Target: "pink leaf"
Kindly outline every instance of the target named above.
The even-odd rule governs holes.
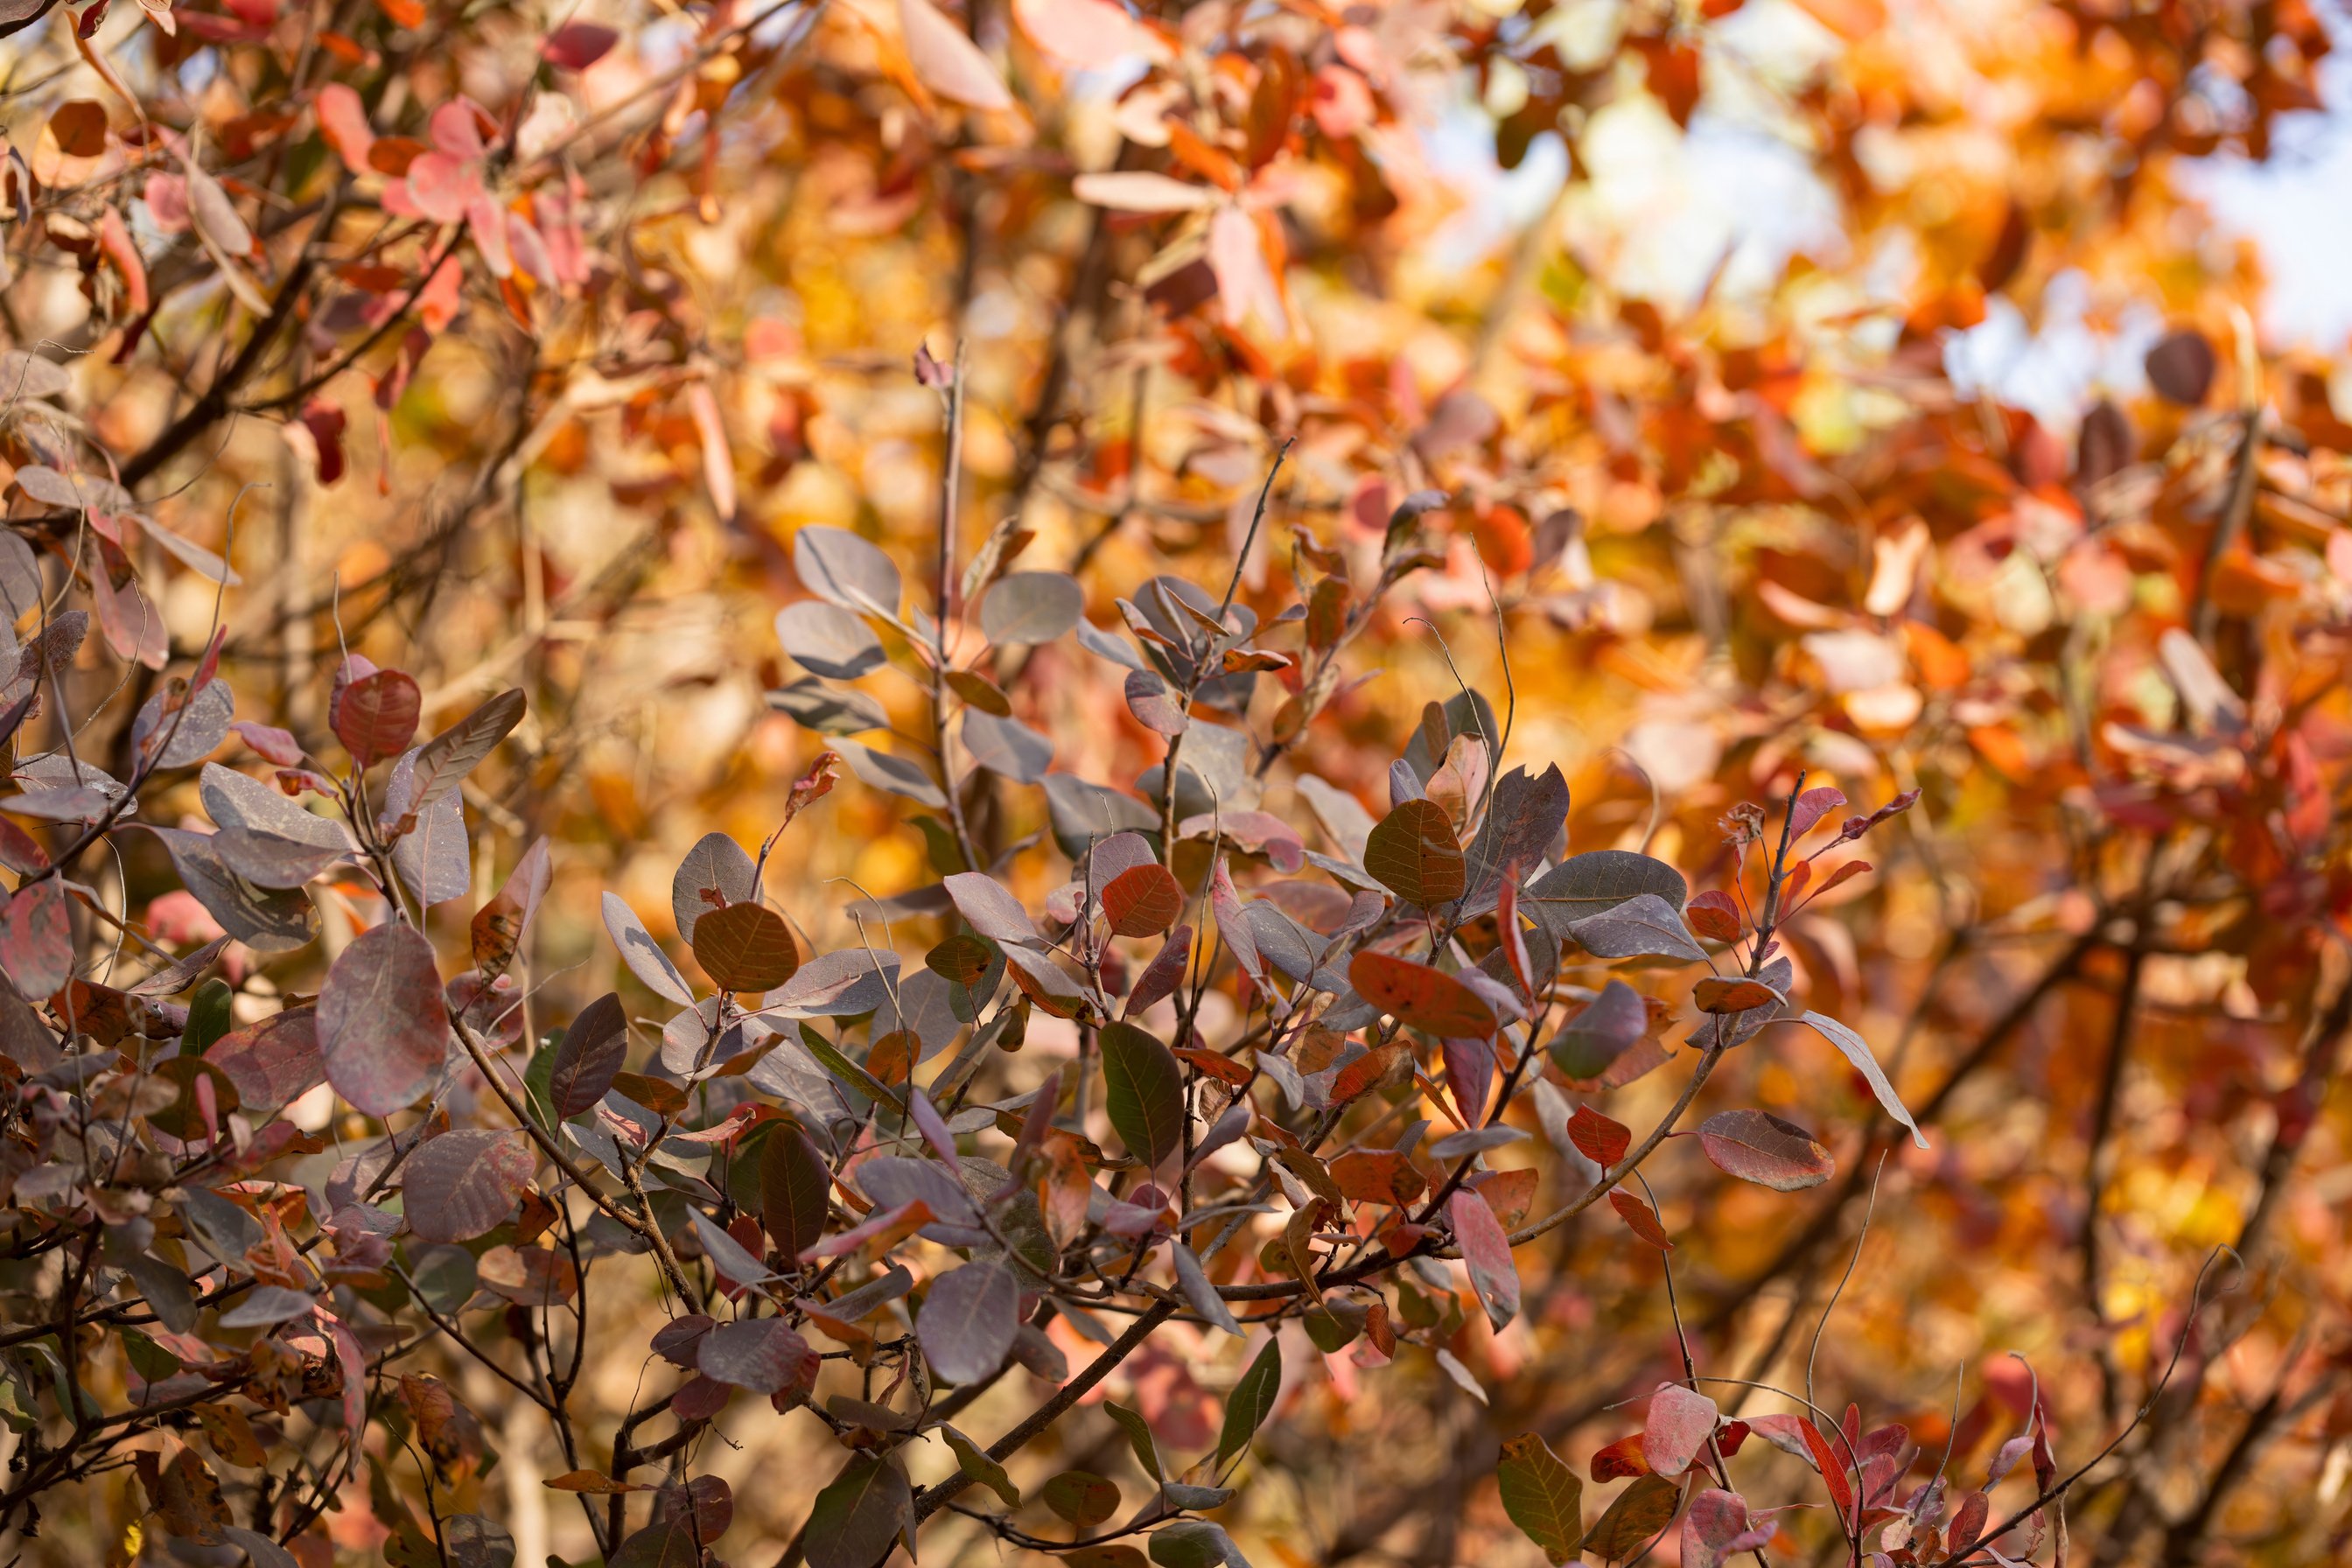
[[[1209,225],[1208,262],[1218,281],[1222,310],[1227,325],[1241,326],[1254,314],[1277,331],[1286,326],[1285,314],[1256,220],[1238,207],[1228,206],[1218,211]]]
[[[466,162],[480,158],[485,151],[476,110],[462,98],[443,103],[433,111],[428,123],[428,136],[435,148],[446,154]]]
[[[1078,175],[1073,183],[1074,195],[1091,205],[1134,212],[1166,213],[1205,209],[1219,203],[1219,193],[1206,186],[1189,184],[1162,174],[1146,172],[1118,172]]]
[[[438,224],[454,224],[465,217],[467,201],[478,187],[478,178],[464,161],[446,153],[430,152],[418,155],[408,167],[406,191],[422,216]]]
[[[1171,56],[1167,43],[1113,0],[1015,0],[1013,11],[1020,26],[1045,52],[1073,69],[1110,69],[1137,56],[1152,63],[1163,63]]]
[[[1714,1401],[1680,1385],[1662,1384],[1650,1401],[1643,1436],[1643,1455],[1654,1473],[1669,1477],[1682,1474],[1696,1461],[1717,1424],[1719,1410]]]
[[[1473,1284],[1494,1328],[1500,1331],[1517,1316],[1520,1303],[1520,1286],[1507,1237],[1481,1193],[1465,1186],[1449,1199],[1448,1212]]]
[[[1804,791],[1798,796],[1791,808],[1789,833],[1791,841],[1803,836],[1832,810],[1846,804],[1846,798],[1838,789],[1826,786]]]
[[[942,98],[982,110],[1000,110],[1013,108],[1013,100],[995,67],[960,26],[926,0],[899,0],[900,19],[908,62],[921,84]]]
[[[358,92],[343,83],[331,83],[320,89],[313,104],[322,134],[352,174],[363,174],[372,172],[367,157],[375,139]]]
[[[466,212],[470,237],[492,276],[502,279],[511,276],[514,265],[508,245],[508,233],[504,212],[477,181],[467,198]]]

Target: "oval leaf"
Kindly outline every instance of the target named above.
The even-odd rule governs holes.
[[[1448,1202],[1448,1213],[1472,1282],[1495,1330],[1502,1330],[1517,1316],[1520,1303],[1520,1285],[1507,1237],[1481,1192],[1465,1186],[1456,1191]]]
[[[533,1152],[521,1131],[457,1130],[429,1140],[412,1154],[402,1169],[404,1215],[411,1229],[425,1242],[455,1243],[480,1237],[509,1217],[535,1167]]]
[[[999,645],[1037,645],[1051,642],[1073,629],[1083,613],[1085,595],[1076,577],[1058,572],[1010,573],[989,587],[979,607],[982,629],[992,643]]]
[[[779,1250],[788,1258],[796,1258],[823,1240],[828,1215],[832,1173],[823,1158],[796,1125],[777,1125],[762,1142],[760,1168],[761,1219]]]
[[[355,762],[363,768],[405,751],[414,739],[421,718],[421,692],[415,679],[402,670],[380,669],[347,686],[334,701],[331,727]]]
[[[557,1117],[569,1118],[592,1109],[603,1100],[624,1064],[628,1042],[625,1017],[617,993],[609,993],[588,1005],[575,1017],[558,1046],[550,1079],[550,1095]]]
[[[1507,1514],[1553,1564],[1564,1564],[1574,1557],[1582,1540],[1581,1479],[1551,1451],[1540,1435],[1531,1432],[1504,1440],[1497,1475],[1501,1498]]]
[[[1157,934],[1170,929],[1182,913],[1184,896],[1182,886],[1167,868],[1155,863],[1133,867],[1115,876],[1102,892],[1103,910],[1115,935],[1134,938]]]
[[[1757,1110],[1734,1110],[1709,1117],[1697,1131],[1707,1159],[1728,1174],[1782,1192],[1799,1191],[1822,1184],[1835,1171],[1830,1152],[1801,1128]]]
[[[1129,1023],[1106,1024],[1098,1035],[1106,1075],[1106,1112],[1128,1149],[1149,1166],[1158,1166],[1181,1150],[1185,1112],[1182,1071],[1172,1052],[1156,1037]]]
[[[1349,982],[1362,998],[1408,1026],[1442,1037],[1489,1038],[1495,1034],[1498,1022],[1492,1005],[1459,980],[1431,966],[1378,952],[1359,952],[1349,964]]]
[[[994,1262],[975,1262],[952,1270],[935,1281],[916,1317],[917,1334],[932,1370],[940,1379],[950,1384],[973,1384],[994,1373],[1009,1353],[1019,1325],[1019,1286],[1010,1271]]]
[[[1364,850],[1364,869],[1406,902],[1432,908],[1460,897],[1465,886],[1466,864],[1444,809],[1425,797],[1402,802],[1370,832]]]
[[[444,1068],[449,1028],[443,987],[430,942],[412,927],[388,923],[363,933],[338,956],[326,976],[316,1006],[318,1036],[327,1078],[337,1092],[363,1114],[382,1117],[406,1107],[433,1088]]]
[[[760,903],[735,903],[702,915],[695,924],[691,948],[696,959],[716,985],[729,992],[762,993],[782,986],[799,968],[797,946],[782,917]]]

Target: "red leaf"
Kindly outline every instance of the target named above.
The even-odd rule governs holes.
[[[1834,787],[1824,786],[1804,791],[1799,795],[1790,808],[1788,830],[1791,841],[1803,836],[1832,810],[1846,804],[1846,797]]]
[[[1492,1006],[1456,978],[1425,964],[1378,952],[1362,952],[1350,962],[1349,982],[1363,998],[1408,1026],[1442,1037],[1492,1037],[1498,1025]]]
[[[1246,1065],[1214,1051],[1200,1047],[1173,1047],[1173,1054],[1181,1061],[1208,1076],[1236,1088],[1247,1087],[1255,1076]]]
[[[1517,1313],[1520,1302],[1520,1286],[1507,1237],[1483,1195],[1473,1189],[1458,1190],[1449,1201],[1448,1211],[1470,1278],[1493,1326],[1498,1331],[1508,1324]]]
[[[1608,1194],[1612,1205],[1637,1237],[1663,1250],[1672,1250],[1675,1244],[1664,1230],[1658,1217],[1646,1203],[1633,1194],[1621,1190],[1613,1190]]]
[[[414,679],[403,671],[383,668],[360,677],[343,689],[331,703],[331,726],[353,759],[362,769],[402,752],[413,742],[421,716],[421,692]]]
[[[1155,863],[1133,867],[1114,877],[1101,893],[1102,906],[1113,933],[1131,938],[1156,934],[1170,928],[1181,914],[1184,901],[1183,887],[1167,868]]]
[[[67,896],[57,879],[47,879],[17,890],[0,916],[0,965],[26,998],[36,1000],[52,995],[65,985],[73,971],[73,945]]]
[[[347,465],[341,441],[348,418],[341,407],[320,399],[311,399],[305,404],[300,416],[301,421],[310,433],[317,450],[316,468],[320,486],[332,486],[343,476]]]
[[[1653,1473],[1643,1450],[1644,1434],[1635,1433],[1596,1451],[1591,1462],[1591,1477],[1596,1484]]]
[[[1122,1016],[1141,1013],[1175,991],[1189,967],[1193,933],[1192,926],[1178,926],[1140,975],[1122,1009]]]
[[[1817,1468],[1822,1475],[1843,1526],[1850,1532],[1856,1527],[1854,1498],[1844,1463],[1815,1425],[1806,1418],[1799,1417],[1797,1426]]]
[[[216,1041],[205,1054],[205,1059],[226,1074],[246,1107],[278,1107],[287,1105],[325,1079],[325,1069],[318,1041],[315,1015],[310,1007],[283,1011],[238,1029]]]
[[[585,70],[610,51],[619,40],[615,29],[592,22],[573,21],[558,27],[543,42],[541,52],[543,58],[558,68],[575,72]]]
[[[1580,1152],[1606,1170],[1613,1169],[1630,1148],[1631,1135],[1628,1128],[1591,1110],[1589,1106],[1579,1105],[1569,1121],[1568,1130],[1570,1140]]]
[[[1757,1110],[1725,1110],[1706,1120],[1697,1131],[1707,1159],[1728,1174],[1785,1193],[1822,1184],[1835,1169],[1830,1152],[1801,1128]]]
[[[1339,1156],[1328,1164],[1329,1173],[1344,1196],[1353,1201],[1398,1205],[1412,1203],[1426,1188],[1426,1181],[1405,1156],[1393,1151],[1355,1150]]]
[[[1710,977],[1698,982],[1693,991],[1694,1003],[1701,1011],[1712,1014],[1738,1014],[1755,1009],[1786,1005],[1785,999],[1771,987],[1759,981],[1744,978]]]
[[[1692,897],[1685,909],[1685,918],[1698,934],[1710,940],[1727,942],[1738,940],[1744,928],[1737,905],[1729,896],[1720,891],[1712,890]]]

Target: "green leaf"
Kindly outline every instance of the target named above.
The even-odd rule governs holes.
[[[1610,1563],[1629,1560],[1670,1523],[1679,1502],[1679,1489],[1674,1481],[1654,1474],[1641,1476],[1613,1500],[1581,1543],[1580,1551]]]
[[[1374,826],[1365,842],[1364,861],[1365,871],[1407,902],[1431,908],[1461,897],[1466,883],[1465,861],[1445,812],[1436,803],[1424,798],[1402,801]]]
[[[1004,1468],[961,1433],[951,1427],[942,1427],[942,1434],[956,1459],[962,1474],[976,1483],[989,1488],[1010,1508],[1020,1508],[1024,1502],[1023,1494]]]
[[[1281,1368],[1278,1340],[1270,1337],[1240,1379],[1228,1400],[1215,1457],[1220,1468],[1232,1458],[1244,1451],[1276,1404],[1280,1392]]]
[[[1164,1568],[1213,1568],[1222,1564],[1228,1568],[1246,1568],[1246,1563],[1221,1526],[1206,1521],[1187,1520],[1168,1525],[1150,1536],[1150,1560]]]
[[[1181,1148],[1184,1105],[1181,1071],[1171,1051],[1153,1036],[1131,1024],[1118,1022],[1103,1026],[1098,1037],[1106,1076],[1106,1108],[1109,1120],[1130,1152],[1150,1165],[1158,1166]]]
[[[762,1141],[759,1164],[761,1221],[786,1257],[795,1258],[823,1238],[828,1213],[832,1173],[804,1134],[795,1126],[779,1123]]]
[[[1041,1489],[1041,1499],[1057,1516],[1085,1531],[1108,1520],[1120,1505],[1119,1489],[1109,1479],[1088,1472],[1073,1470],[1052,1477]]]
[[[870,1100],[887,1104],[903,1116],[907,1108],[896,1093],[847,1057],[816,1030],[803,1027],[801,1032],[802,1042],[821,1065]]]
[[[555,1123],[551,1086],[553,1069],[566,1031],[559,1029],[550,1032],[544,1044],[532,1057],[523,1075],[523,1082],[530,1108],[543,1127],[552,1127]]]
[[[156,1343],[152,1338],[132,1328],[123,1328],[120,1332],[127,1358],[142,1378],[151,1383],[159,1382],[179,1372],[183,1364],[177,1357]]]
[[[701,1558],[701,1549],[696,1541],[691,1515],[683,1514],[647,1526],[627,1538],[613,1559],[609,1568],[696,1568]]]
[[[231,1011],[234,990],[219,978],[212,978],[198,988],[191,1001],[188,1018],[180,1045],[180,1055],[201,1057],[234,1027]]]
[[[814,1500],[806,1529],[806,1560],[811,1568],[875,1568],[903,1531],[914,1525],[913,1498],[906,1478],[894,1463],[867,1455],[857,1455]]]
[[[1504,1441],[1498,1476],[1501,1497],[1507,1516],[1557,1565],[1574,1558],[1582,1541],[1581,1479],[1550,1450],[1540,1435],[1529,1432]]]
[[[1106,1412],[1124,1429],[1139,1466],[1156,1482],[1165,1482],[1164,1471],[1152,1433],[1145,1418],[1135,1410],[1114,1402],[1106,1401]]]
[[[1363,1318],[1336,1310],[1330,1302],[1323,1306],[1310,1309],[1302,1317],[1301,1321],[1310,1341],[1326,1355],[1333,1354],[1352,1342],[1362,1332]]]

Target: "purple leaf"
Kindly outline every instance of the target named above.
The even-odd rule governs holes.
[[[481,1236],[509,1218],[535,1168],[535,1158],[524,1133],[520,1131],[456,1130],[429,1140],[408,1159],[402,1171],[405,1216],[411,1229],[424,1241],[461,1242]]]
[[[364,1114],[382,1117],[408,1106],[432,1088],[441,1075],[450,1028],[432,945],[412,927],[388,923],[362,934],[336,959],[324,982],[316,1008],[319,1042],[327,1079],[339,1094]]]
[[[995,1262],[976,1262],[955,1269],[936,1279],[917,1315],[916,1330],[924,1352],[936,1376],[950,1384],[972,1384],[993,1373],[1009,1353],[1018,1324],[1019,1288],[1012,1274]]]

